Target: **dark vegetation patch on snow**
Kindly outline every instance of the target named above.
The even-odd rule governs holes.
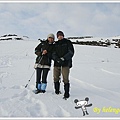
[[[0,41],[9,40],[21,40],[28,39],[30,37],[26,36],[21,37],[15,34],[6,34],[1,36],[0,37]]]

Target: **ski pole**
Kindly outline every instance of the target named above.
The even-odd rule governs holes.
[[[29,80],[28,81],[28,82],[25,86],[26,89],[33,76],[35,72],[35,69],[31,76]],[[43,54],[42,57],[41,57],[37,66],[37,68],[40,63],[43,57]]]

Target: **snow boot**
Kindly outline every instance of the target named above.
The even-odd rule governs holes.
[[[55,93],[58,95],[59,93],[60,95],[60,82],[58,81],[59,82],[54,82]]]
[[[41,83],[38,83],[36,87],[37,87],[37,91],[36,89],[35,94],[37,94],[41,92]]]
[[[69,98],[70,96],[69,91],[70,87],[70,83],[66,83],[65,85],[64,83],[64,91],[65,91],[63,99],[64,98]]]
[[[47,83],[42,83],[41,86],[41,93],[45,93],[46,91],[45,92],[47,85]]]

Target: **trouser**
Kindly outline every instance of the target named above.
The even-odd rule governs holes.
[[[69,93],[70,84],[69,81],[69,76],[70,68],[68,67],[54,67],[54,83],[55,93],[58,94],[59,94],[60,90],[60,77],[62,73],[64,85],[64,89],[65,93],[64,92],[64,97],[68,98],[70,96]]]
[[[69,78],[70,68],[68,67],[54,67],[54,76],[53,74],[54,78],[54,82],[59,82],[61,78],[61,73],[62,75],[64,84],[69,83]]]
[[[49,68],[37,68],[36,71],[36,89],[38,86],[38,84],[45,83],[46,85],[47,81],[47,77],[49,70]],[[42,76],[42,81],[41,79]]]

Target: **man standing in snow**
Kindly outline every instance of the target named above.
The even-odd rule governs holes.
[[[65,38],[64,37],[64,33],[62,31],[58,31],[57,34],[58,41],[55,44],[55,51],[53,52],[54,68],[54,85],[55,93],[58,94],[60,93],[60,77],[62,73],[64,85],[64,97],[63,97],[64,99],[69,98],[70,94],[69,93],[70,86],[69,79],[70,68],[72,67],[72,58],[74,54],[74,48],[71,41]]]

